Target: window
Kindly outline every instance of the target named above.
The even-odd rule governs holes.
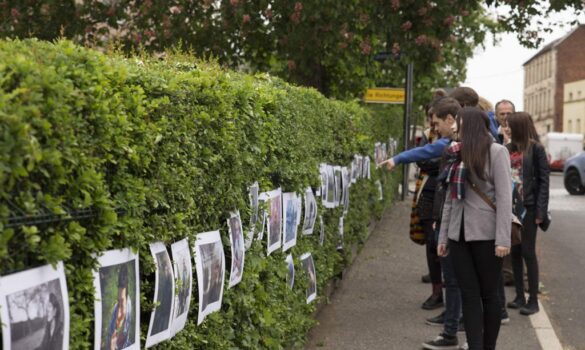
[[[577,119],[575,124],[577,125],[575,125],[576,129],[575,131],[576,133],[580,133],[582,132],[581,125],[581,119]]]
[[[566,131],[571,132],[573,131],[572,128],[572,120],[569,120],[568,123],[568,130]]]
[[[573,98],[573,94],[571,91],[569,94],[569,99],[567,100],[571,101]]]

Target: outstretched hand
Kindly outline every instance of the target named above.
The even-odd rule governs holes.
[[[396,166],[394,161],[393,158],[390,158],[378,164],[377,163],[377,167],[381,167],[385,165],[388,171],[393,171]]]

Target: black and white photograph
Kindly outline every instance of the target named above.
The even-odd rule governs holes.
[[[59,262],[54,269],[50,264],[5,276],[0,276],[0,318],[2,329],[2,348],[14,350],[56,350],[69,349],[69,336],[70,322],[68,294],[63,263]]]
[[[258,214],[259,210],[259,186],[257,181],[251,186],[249,187],[250,213],[250,223],[249,227],[246,231],[245,248],[246,250],[250,249],[253,241],[257,223],[259,218]]]
[[[387,145],[386,143],[382,143],[381,147],[382,151],[381,150],[382,155],[382,159],[384,160],[388,159],[388,152]]]
[[[231,261],[230,278],[228,288],[230,288],[241,282],[243,274],[244,264],[245,258],[244,237],[243,237],[241,221],[239,211],[231,212],[228,221],[228,225],[231,248]]]
[[[147,335],[146,344],[147,348],[170,338],[171,334],[170,327],[172,321],[175,285],[174,280],[172,265],[166,246],[161,242],[150,243],[150,250],[153,257],[156,269],[155,274],[155,291],[153,303],[155,306],[151,313],[149,327]]]
[[[343,248],[344,227],[344,216],[342,216],[339,218],[338,229],[338,241],[336,249],[338,250],[342,250]]]
[[[380,142],[376,142],[375,145],[374,154],[374,158],[376,166],[381,163],[385,160],[384,157],[382,144]]]
[[[342,191],[342,171],[340,166],[336,166],[335,165],[334,170],[335,192],[334,207],[338,207],[341,203]]]
[[[300,258],[303,268],[306,274],[308,279],[308,283],[306,293],[306,303],[308,304],[315,300],[317,293],[317,283],[316,272],[314,262],[311,253],[304,253]]]
[[[324,201],[323,202],[324,207],[329,208],[334,208],[335,206],[335,191],[336,187],[335,184],[335,180],[334,167],[330,165],[326,166],[327,179],[327,183],[326,196]]]
[[[266,210],[262,209],[259,214],[261,219],[261,225],[258,232],[257,239],[257,240],[262,241],[264,236],[264,232],[267,225],[268,214]]]
[[[370,163],[370,158],[369,156],[365,156],[363,159],[362,178],[366,179],[370,179],[371,178]]]
[[[352,183],[356,183],[361,174],[361,170],[359,158],[361,158],[359,155],[355,154],[351,164],[351,181]]]
[[[171,245],[171,250],[173,266],[173,271],[176,289],[174,305],[173,320],[171,326],[171,337],[180,332],[184,327],[187,319],[190,306],[192,287],[192,268],[190,247],[187,238],[186,238]]]
[[[288,254],[285,259],[285,261],[287,264],[287,270],[288,268],[287,277],[287,284],[290,289],[292,289],[294,285],[295,273],[293,258],[291,254]]]
[[[283,217],[283,252],[291,248],[296,245],[298,225],[298,218],[300,213],[300,209],[298,204],[299,200],[297,195],[293,192],[282,193]]]
[[[375,184],[378,190],[378,200],[382,201],[383,199],[383,188],[380,180],[376,180]]]
[[[343,210],[344,214],[348,214],[347,213],[349,209],[349,197],[350,191],[349,191],[351,184],[351,176],[348,168],[346,167],[342,167],[342,204],[344,209]]]
[[[318,195],[320,196],[323,203],[325,202],[327,198],[328,178],[327,168],[327,164],[323,163],[322,162],[319,166],[320,180],[319,194]]]
[[[322,246],[324,245],[325,237],[325,227],[323,217],[322,215],[319,215],[320,233],[319,238],[319,242],[320,246]]]
[[[302,231],[304,235],[309,235],[313,233],[315,223],[317,215],[317,203],[311,187],[306,187],[304,195],[304,217]]]
[[[266,193],[266,200],[269,211],[268,217],[267,228],[268,243],[267,244],[267,255],[270,255],[274,251],[278,249],[282,246],[282,194],[280,188]]]
[[[94,350],[109,350],[140,349],[140,309],[139,260],[138,253],[133,253],[129,248],[107,251],[97,258],[99,266],[98,270],[94,271],[94,284],[96,295],[94,307],[95,311],[95,337]]]
[[[219,230],[197,234],[195,245],[195,262],[196,266],[199,295],[199,302],[198,325],[202,323],[206,316],[212,313],[220,310],[223,296],[223,289],[225,278],[225,259],[223,247]]]

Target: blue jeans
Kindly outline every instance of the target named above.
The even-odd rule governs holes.
[[[451,257],[451,253],[446,257],[441,257],[441,266],[444,278],[445,296],[444,332],[447,336],[456,336],[457,334],[461,313],[462,304],[460,291],[455,274]]]

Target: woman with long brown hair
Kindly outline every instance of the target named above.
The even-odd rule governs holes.
[[[457,115],[460,141],[452,143],[446,151],[445,158],[447,164],[439,178],[448,188],[444,206],[438,246],[438,255],[446,257],[449,251],[461,292],[464,323],[469,349],[495,349],[501,321],[501,304],[498,294],[498,290],[502,269],[502,258],[509,254],[511,242],[512,198],[512,190],[509,153],[505,147],[494,142],[489,130],[489,120],[486,113],[477,108],[467,107],[460,110]],[[497,203],[497,210],[493,210],[487,200]]]
[[[519,309],[522,315],[530,315],[539,311],[537,295],[539,282],[537,257],[535,248],[536,240],[537,226],[544,222],[547,218],[549,195],[549,175],[550,171],[545,149],[540,143],[533,121],[529,113],[523,112],[518,112],[510,115],[507,120],[507,124],[511,137],[511,143],[507,145],[510,154],[512,173],[512,181],[514,185],[513,198],[514,213],[522,220],[523,226],[521,243],[512,247],[512,263],[514,274],[516,297],[512,302],[508,303],[508,308]],[[526,264],[529,288],[529,299],[527,303],[524,295],[523,272],[523,259]]]

